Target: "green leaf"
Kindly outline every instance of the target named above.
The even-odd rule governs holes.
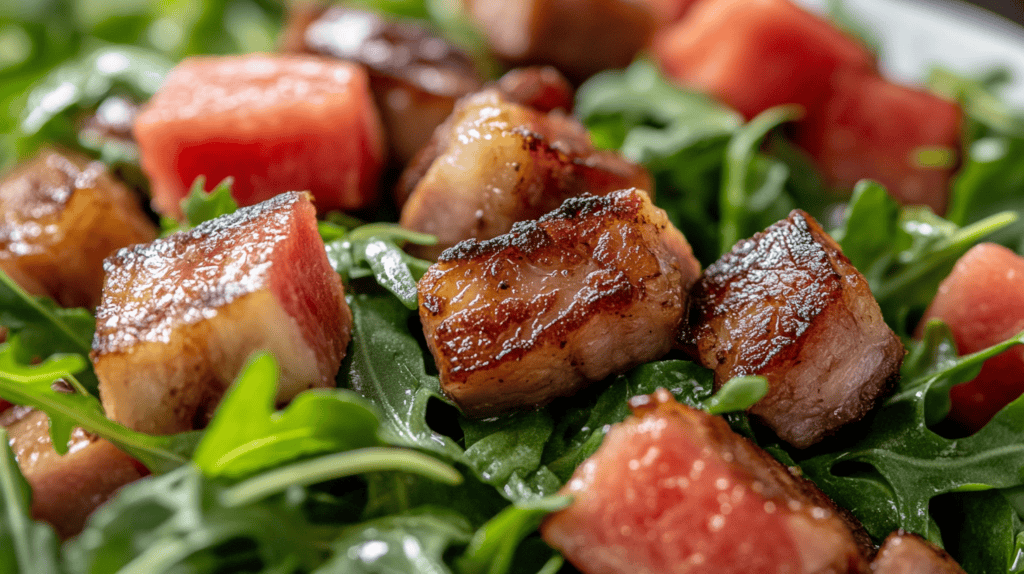
[[[27,366],[19,363],[16,353],[17,339],[0,346],[0,396],[14,403],[43,410],[50,418],[50,434],[55,451],[65,454],[72,430],[77,426],[108,440],[134,457],[153,472],[166,472],[186,462],[195,446],[198,433],[186,433],[175,435],[155,436],[133,431],[107,418],[98,399],[85,391],[73,376],[88,366],[87,360],[78,355],[56,355],[37,365]],[[69,393],[54,389],[54,383],[61,379],[69,381],[77,391]]]
[[[882,310],[887,322],[897,334],[907,337],[915,326],[908,318],[915,320],[931,300],[941,281],[946,277],[958,258],[982,239],[1016,221],[1017,213],[1004,212],[963,227],[934,215],[929,209],[916,207],[899,207],[880,185],[872,182],[861,182],[857,187],[842,225],[833,234],[852,263],[865,276]]]
[[[193,465],[185,465],[171,473],[144,479],[128,485],[90,517],[82,534],[67,544],[64,553],[73,571],[85,574],[116,572],[123,574],[166,574],[182,572],[243,571],[287,572],[312,570],[325,559],[327,546],[338,530],[311,524],[304,515],[301,501],[304,491],[296,491],[296,498],[274,497],[251,504],[229,507],[221,504],[223,485],[206,477]]]
[[[334,269],[347,281],[372,276],[380,286],[391,292],[409,309],[416,309],[418,305],[417,292],[417,282],[429,266],[430,262],[411,257],[398,246],[407,242],[423,245],[436,244],[436,237],[403,229],[395,224],[375,223],[356,227],[348,230],[333,224],[321,224],[321,235],[325,238],[329,261]]]
[[[353,333],[351,347],[342,367],[342,379],[353,389],[371,401],[380,412],[382,425],[380,435],[386,443],[418,448],[437,453],[455,461],[462,460],[462,450],[454,440],[433,430],[427,422],[427,407],[432,400],[445,403],[437,377],[426,374],[423,351],[407,327],[412,312],[391,296],[356,294],[348,299],[353,313]]]
[[[333,557],[316,570],[313,574],[406,574],[414,572],[422,574],[452,574],[444,557],[451,548],[465,545],[469,541],[472,531],[471,526],[463,516],[455,512],[439,508],[419,508],[414,510],[357,524],[345,529],[336,541],[332,543]]]
[[[714,395],[702,402],[702,408],[711,415],[718,415],[734,412],[743,411],[752,406],[768,393],[768,381],[762,376],[745,376],[743,377],[735,377],[726,382]]]
[[[512,572],[512,566],[516,551],[527,536],[536,531],[544,517],[551,513],[567,507],[571,502],[571,497],[560,496],[539,499],[510,506],[499,513],[476,532],[464,554],[457,561],[459,574],[508,574]]]
[[[95,320],[86,309],[79,308],[67,309],[57,306],[50,298],[30,296],[4,273],[0,270],[0,325],[6,326],[11,334],[18,334],[22,340],[23,350],[31,354],[33,358],[46,358],[57,353],[73,353],[86,357],[90,353],[95,324]]]
[[[30,507],[31,489],[22,474],[9,444],[6,430],[0,427],[0,570],[7,572],[30,572],[44,574],[56,574],[62,571],[59,558],[57,537],[52,527],[47,524],[34,521],[31,517]]]
[[[342,389],[312,390],[301,393],[282,411],[274,412],[278,383],[278,366],[272,355],[264,353],[254,357],[242,371],[219,405],[195,452],[193,462],[210,476],[242,477],[309,455],[349,450],[380,445],[376,435],[379,421],[367,403],[352,392]]]
[[[186,198],[182,200],[181,205],[187,227],[195,227],[202,223],[224,215],[233,213],[238,209],[238,205],[232,196],[231,191],[233,183],[233,177],[226,177],[210,191],[205,192],[206,176],[199,175],[194,181]]]
[[[789,174],[782,164],[758,158],[757,152],[762,142],[769,132],[784,123],[800,119],[805,114],[801,106],[788,105],[771,108],[763,112],[733,134],[727,146],[720,201],[721,218],[719,247],[722,253],[729,251],[736,242],[761,230],[765,226],[750,221],[751,214],[768,209],[777,203],[782,194],[783,185]]]
[[[942,506],[947,512],[952,511],[953,517],[950,535],[945,537],[947,551],[956,556],[963,569],[972,574],[995,572],[1020,573],[1024,568],[1024,543],[1021,519],[1001,491],[991,491],[947,496],[942,499]]]

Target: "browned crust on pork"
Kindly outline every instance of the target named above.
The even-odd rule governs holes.
[[[865,280],[842,253],[837,243],[807,214],[796,209],[788,218],[741,242],[708,269],[692,291],[687,326],[681,331],[681,342],[702,364],[715,370],[718,387],[734,376],[763,375],[769,379],[769,395],[749,410],[794,446],[806,447],[865,415],[893,388],[903,356],[902,344],[887,326]],[[839,391],[845,383],[853,386],[848,394]],[[850,337],[858,337],[865,347],[860,349]],[[820,377],[811,375],[818,368]]]
[[[465,411],[478,417],[512,408],[534,407],[574,392],[583,385],[668,351],[657,337],[665,320],[669,339],[682,317],[686,287],[694,281],[700,269],[683,237],[640,190],[625,190],[604,196],[586,196],[568,199],[560,208],[536,221],[517,222],[510,233],[487,241],[467,240],[444,252],[419,282],[420,312],[427,341],[440,370],[443,388]],[[638,329],[646,312],[657,316],[641,328],[651,332],[641,349],[623,351],[622,364],[594,366],[606,359],[588,355],[589,340],[613,336],[598,326],[601,319]],[[462,286],[469,286],[477,296],[468,297]]]
[[[871,564],[870,571],[877,574],[964,574],[964,570],[948,553],[918,535],[900,530],[889,535],[883,543]]]

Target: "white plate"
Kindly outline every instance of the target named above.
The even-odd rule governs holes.
[[[882,46],[880,64],[885,73],[902,82],[920,84],[932,65],[941,64],[961,72],[978,73],[999,66],[1010,67],[1015,78],[1004,95],[1018,107],[1024,107],[1024,28],[989,12],[956,0],[845,0],[846,9],[879,39]],[[827,11],[828,0],[796,0],[820,12]]]

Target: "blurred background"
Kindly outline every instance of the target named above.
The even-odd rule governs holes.
[[[984,8],[1001,15],[1015,22],[1024,26],[1024,1],[1020,0],[972,0],[973,3]]]

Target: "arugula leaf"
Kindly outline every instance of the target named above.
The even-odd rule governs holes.
[[[1019,486],[1024,482],[1020,469],[1024,467],[1024,397],[1013,402],[997,414],[988,425],[970,437],[952,439],[941,436],[928,427],[929,397],[935,393],[947,394],[952,385],[964,382],[975,376],[984,360],[1024,341],[1024,332],[1008,341],[973,354],[953,359],[940,347],[922,352],[936,359],[931,365],[917,358],[908,362],[899,391],[885,402],[874,416],[867,432],[830,452],[809,456],[793,452],[804,473],[841,506],[853,511],[876,541],[898,528],[918,533],[940,544],[943,538],[931,514],[930,502],[937,496],[947,493]],[[934,336],[927,336],[922,344],[934,347],[948,344]]]
[[[714,395],[701,402],[701,408],[710,414],[717,415],[734,412],[743,411],[752,406],[768,393],[768,381],[762,376],[744,376],[742,377],[735,377],[726,382]]]
[[[226,571],[279,571],[312,570],[326,558],[326,549],[336,531],[319,527],[306,519],[297,500],[286,497],[274,497],[251,504],[229,507],[220,503],[224,486],[206,477],[193,465],[185,465],[170,473],[147,478],[128,485],[90,517],[82,534],[67,544],[64,553],[72,571],[91,574],[118,572],[125,574],[160,574],[186,571],[203,572]]]
[[[422,245],[436,244],[436,237],[404,229],[396,224],[378,223],[357,226],[349,230],[336,225],[325,223],[321,225],[321,234],[325,238],[329,261],[346,282],[356,279],[372,276],[378,284],[392,293],[409,309],[416,309],[418,304],[416,283],[431,263],[408,255],[398,246],[407,242]]]
[[[953,515],[946,529],[950,530],[948,537],[944,529],[944,539],[947,551],[955,557],[966,572],[973,573],[1004,572],[1015,574],[1024,571],[1024,527],[1019,516],[1002,492],[992,490],[980,492],[962,493],[942,497],[941,507]]]
[[[194,181],[187,196],[182,200],[181,205],[185,218],[186,226],[195,227],[202,223],[224,215],[234,213],[239,207],[231,193],[234,178],[228,177],[224,179],[208,192],[205,191],[206,177],[200,174]]]
[[[23,360],[42,359],[58,353],[73,353],[85,357],[89,355],[95,330],[95,319],[86,309],[78,308],[67,309],[59,307],[50,298],[30,296],[8,276],[0,270],[0,324],[7,328],[11,335],[18,335],[21,341],[20,350],[27,354]]]
[[[153,472],[166,472],[186,462],[195,445],[198,433],[186,433],[175,435],[155,436],[130,430],[106,417],[98,399],[87,392],[74,378],[74,374],[83,370],[89,363],[80,355],[54,355],[38,365],[26,366],[19,362],[16,350],[18,339],[0,346],[0,396],[16,404],[28,406],[44,411],[50,418],[50,435],[55,450],[62,454],[67,453],[71,432],[77,426],[108,440],[137,459]],[[69,381],[78,392],[67,393],[56,390],[53,383],[61,379]]]
[[[731,136],[743,123],[741,115],[704,95],[679,89],[663,77],[653,62],[641,58],[622,71],[607,71],[596,75],[582,85],[576,94],[575,113],[587,127],[597,147],[619,150],[626,158],[644,164],[655,180],[655,202],[668,213],[671,221],[685,233],[698,258],[706,264],[718,257],[718,199],[726,144]]]
[[[498,513],[475,533],[463,555],[456,560],[460,574],[510,574],[516,551],[523,539],[537,529],[545,516],[550,513],[563,509],[571,503],[571,497],[560,496],[539,499],[510,506]]]
[[[842,225],[832,233],[853,265],[865,276],[888,324],[899,334],[905,337],[914,329],[914,324],[935,293],[939,284],[948,274],[958,258],[984,237],[1016,221],[1017,213],[1004,212],[963,227],[934,215],[928,208],[912,207],[900,208],[879,184],[863,180],[856,188]]]
[[[422,507],[414,510],[357,524],[345,529],[336,541],[332,543],[333,556],[312,574],[405,574],[413,572],[424,574],[452,574],[444,558],[449,549],[465,545],[470,539],[472,528],[463,516],[447,509]]]
[[[369,400],[381,411],[382,421],[380,436],[387,443],[418,448],[445,456],[450,460],[459,461],[462,457],[462,449],[452,438],[434,431],[427,422],[427,409],[431,399],[445,403],[437,377],[427,375],[423,351],[406,326],[413,313],[393,297],[378,295],[357,294],[348,298],[353,315],[353,334],[350,350],[343,364],[340,379]]]
[[[784,164],[758,155],[757,150],[769,132],[784,123],[800,119],[804,113],[802,106],[786,105],[765,110],[733,134],[727,145],[720,201],[721,219],[719,234],[719,250],[727,253],[735,243],[765,228],[765,213],[770,212],[767,218],[769,223],[782,219],[792,206],[779,201],[783,196],[784,185],[790,174]]]
[[[36,572],[42,574],[57,574],[63,570],[60,566],[57,535],[49,524],[35,521],[31,518],[30,508],[31,488],[22,475],[9,443],[6,430],[0,427],[0,570],[7,572]]]
[[[301,393],[282,411],[276,413],[274,406],[278,383],[278,368],[272,354],[264,353],[252,358],[222,400],[196,449],[193,460],[207,475],[237,478],[277,466],[284,462],[310,455],[380,445],[376,433],[379,421],[366,402],[350,391],[339,389],[312,390]],[[237,421],[247,421],[243,426]]]

